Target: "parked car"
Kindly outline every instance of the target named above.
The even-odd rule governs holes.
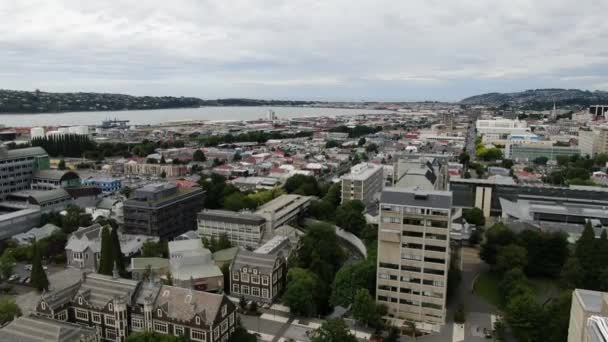
[[[19,275],[15,274],[14,274],[10,276],[8,280],[10,281],[8,282],[17,281],[20,279]]]

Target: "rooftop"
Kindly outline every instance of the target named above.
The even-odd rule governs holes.
[[[450,209],[452,202],[452,193],[447,191],[421,190],[414,188],[398,188],[392,187],[390,188],[386,188],[382,191],[380,199],[381,204],[397,205],[404,206],[420,207]]]
[[[24,316],[16,319],[6,326],[0,329],[0,341],[15,342],[79,342],[83,336],[91,337],[97,335],[94,328],[53,320],[37,316]]]
[[[342,176],[342,179],[349,180],[366,180],[378,171],[382,169],[382,166],[369,163],[361,163],[352,167],[349,173]]]
[[[20,158],[36,156],[48,156],[47,152],[41,147],[28,147],[30,148],[15,149],[6,151],[6,153],[0,153],[0,160]]]
[[[265,204],[258,208],[257,213],[270,212],[277,212],[285,210],[291,206],[298,206],[302,204],[311,200],[311,197],[307,196],[296,195],[290,194],[284,194]]]
[[[599,313],[601,312],[603,292],[587,290],[585,289],[574,289],[574,296],[576,296],[581,304],[584,310],[588,313]]]
[[[225,210],[206,210],[199,212],[198,217],[199,219],[214,220],[219,220],[227,222],[236,223],[247,223],[260,225],[267,221],[262,217],[256,214],[248,212],[236,212]]]

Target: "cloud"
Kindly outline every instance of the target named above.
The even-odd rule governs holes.
[[[145,1],[7,0],[0,2],[0,87],[9,88],[61,90],[123,91],[135,94],[164,94],[215,97],[227,96],[314,98],[359,98],[363,92],[373,99],[400,98],[406,101],[414,86],[424,88],[427,99],[456,99],[486,88],[499,91],[537,87],[592,87],[587,83],[604,84],[601,79],[608,79],[608,23],[602,14],[608,12],[608,1],[591,0],[584,6],[574,6],[571,0],[506,0],[488,1],[466,0],[419,0],[403,1],[381,0],[263,0],[241,0],[221,1],[203,0]],[[599,82],[584,77],[589,75],[599,78]]]

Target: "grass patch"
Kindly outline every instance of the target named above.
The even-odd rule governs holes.
[[[487,302],[497,307],[501,307],[502,297],[498,289],[498,285],[501,278],[496,274],[488,272],[484,272],[479,275],[476,280],[474,286],[473,290],[476,295],[483,299]]]
[[[488,272],[480,274],[475,283],[473,288],[474,294],[491,304],[499,308],[502,307],[502,296],[498,288],[501,278],[499,274]],[[558,296],[560,292],[555,279],[543,278],[528,278],[530,284],[536,298],[541,305],[551,298]]]

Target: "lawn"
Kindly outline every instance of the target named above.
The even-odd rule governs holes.
[[[501,307],[501,299],[502,297],[498,289],[498,284],[500,280],[499,276],[493,273],[488,272],[484,272],[479,275],[475,282],[473,290],[475,294],[483,299],[487,302],[497,307]]]
[[[499,291],[498,286],[500,280],[500,276],[494,273],[488,272],[480,274],[475,283],[473,290],[475,294],[487,302],[499,308],[502,306],[501,299],[502,297]],[[555,280],[546,278],[529,278],[530,283],[539,302],[541,304],[560,293]]]

